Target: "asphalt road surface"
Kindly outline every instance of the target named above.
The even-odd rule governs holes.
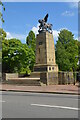
[[[11,92],[7,91],[9,92],[3,92],[2,95],[2,101],[0,99],[0,102],[2,102],[2,116],[4,118],[78,118],[78,112],[79,111],[78,104],[78,99],[80,99],[77,95],[73,95],[59,94],[55,94],[39,93],[35,93],[19,92]]]

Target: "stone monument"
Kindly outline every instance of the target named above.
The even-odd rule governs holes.
[[[40,81],[44,84],[49,85],[54,84],[58,84],[58,66],[55,61],[55,49],[53,37],[52,32],[52,24],[46,23],[47,22],[48,14],[44,17],[45,18],[41,20],[41,19],[37,21],[40,23],[39,30],[38,29],[39,34],[37,34],[36,39],[36,63],[34,67],[34,72],[40,72]]]

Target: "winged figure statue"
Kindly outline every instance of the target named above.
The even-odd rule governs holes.
[[[48,32],[52,33],[52,24],[47,23],[48,17],[49,15],[47,13],[46,15],[43,19],[39,19],[38,22],[40,23],[38,32],[45,31],[50,31]]]

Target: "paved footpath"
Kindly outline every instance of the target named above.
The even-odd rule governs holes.
[[[16,85],[4,84],[0,84],[0,90],[1,90],[5,91],[3,90],[8,91],[14,91],[25,92],[23,91],[28,92],[36,92],[49,93],[61,93],[64,94],[62,93],[69,94],[80,94],[80,87],[79,87],[76,85],[57,85],[43,86],[26,86]]]

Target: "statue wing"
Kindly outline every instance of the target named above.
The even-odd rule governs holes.
[[[48,16],[48,14],[46,14],[45,18],[44,16],[44,21],[47,22]]]

